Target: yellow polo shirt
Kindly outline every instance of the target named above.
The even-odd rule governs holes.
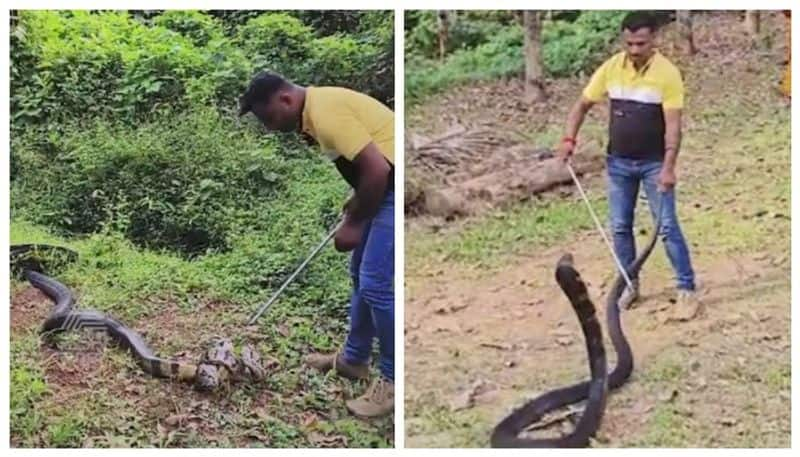
[[[338,87],[308,87],[306,91],[305,103],[302,115],[302,130],[314,138],[320,145],[322,152],[334,160],[340,156],[351,162],[368,143],[373,142],[390,163],[394,165],[394,113],[387,107],[372,97],[349,89]]]
[[[608,97],[609,103],[609,142],[607,148],[609,154],[638,159],[663,160],[665,152],[665,129],[664,110],[682,109],[684,105],[684,86],[679,69],[659,52],[655,52],[645,65],[637,70],[624,51],[620,52],[609,59],[597,69],[582,94],[585,98],[594,102],[601,102]]]

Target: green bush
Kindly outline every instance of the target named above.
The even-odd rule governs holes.
[[[471,49],[490,41],[492,37],[501,31],[507,25],[495,20],[488,20],[482,17],[473,17],[461,14],[449,29],[446,52],[450,53],[459,49]],[[414,54],[424,57],[431,58],[438,57],[439,50],[438,43],[436,11],[422,11],[415,17],[416,25],[406,32],[405,50],[407,54]]]
[[[443,64],[429,59],[413,59],[406,63],[406,99],[413,103],[423,97],[456,85],[518,74],[525,69],[522,54],[522,32],[520,26],[513,26],[504,29],[490,41],[471,49],[458,50],[449,56]]]
[[[352,82],[356,82],[364,71],[370,57],[377,53],[368,45],[361,44],[351,37],[333,35],[313,40],[311,48],[309,66],[306,77],[306,82],[315,85],[347,85]]]
[[[283,74],[290,78],[301,78],[305,76],[304,64],[311,54],[311,42],[315,38],[313,29],[305,25],[297,18],[285,13],[267,13],[251,19],[239,28],[236,40],[238,45],[247,55],[257,68],[268,68]]]
[[[73,11],[22,11],[12,33],[12,138],[11,173],[14,211],[63,234],[95,233],[109,227],[141,246],[172,249],[190,257],[211,250],[226,251],[233,244],[232,238],[255,226],[265,227],[267,205],[283,191],[293,165],[308,169],[309,149],[296,143],[281,147],[253,132],[239,127],[226,117],[255,69],[265,64],[304,84],[344,85],[369,93],[390,105],[393,98],[393,32],[391,14],[377,11],[359,14],[359,22],[347,26],[354,33],[322,36],[287,12],[237,16],[233,23],[241,23],[233,37],[227,37],[217,16],[202,12],[170,11],[161,14]],[[308,175],[301,175],[298,182],[308,182]]]
[[[13,139],[12,156],[15,166],[12,207],[36,222],[70,233],[93,233],[111,224],[137,244],[153,248],[167,248],[191,255],[202,253],[208,249],[223,250],[229,248],[229,237],[251,224],[256,224],[271,201],[277,198],[286,184],[287,162],[276,144],[236,128],[236,124],[210,109],[206,109],[154,121],[133,129],[125,123],[98,122],[93,125],[69,128],[65,134],[48,136],[28,135]]]
[[[524,42],[522,29],[518,23],[510,22],[485,42],[473,47],[456,50],[442,62],[412,54],[406,58],[406,98],[412,103],[423,97],[457,85],[473,81],[488,80],[521,74],[524,70],[523,46]],[[546,74],[551,77],[566,77],[590,71],[604,58],[609,45],[617,35],[624,12],[614,11],[584,11],[572,22],[557,20],[544,22],[542,34],[542,56]]]
[[[583,71],[591,71],[605,57],[602,53],[607,49],[609,44],[617,35],[625,12],[603,11],[586,11],[581,13],[574,22],[556,21],[549,22],[543,30],[542,37],[543,45],[542,56],[545,68],[549,75],[556,77],[575,75]]]
[[[213,39],[222,37],[223,31],[221,25],[211,16],[199,11],[187,10],[168,10],[159,15],[154,18],[154,24],[176,32],[191,39],[195,46],[200,47],[206,46]]]
[[[156,108],[182,109],[191,101],[220,95],[220,89],[228,97],[234,97],[228,73],[240,68],[237,78],[250,71],[242,67],[244,60],[235,51],[218,40],[210,42],[208,48],[197,48],[190,39],[164,27],[149,27],[132,19],[124,12],[91,13],[83,11],[23,11],[15,35],[15,50],[32,57],[25,62],[33,68],[16,68],[12,82],[12,121],[16,127],[41,124],[54,126],[63,121],[85,120],[97,117],[125,119],[131,121],[145,119]]]

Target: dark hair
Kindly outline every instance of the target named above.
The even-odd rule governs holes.
[[[251,111],[254,103],[266,103],[281,89],[290,84],[284,77],[278,74],[267,71],[261,71],[253,77],[245,93],[239,99],[239,116],[243,115]]]
[[[652,13],[648,11],[632,11],[625,16],[620,27],[622,31],[627,30],[635,32],[642,28],[649,28],[651,32],[655,32],[658,27],[658,22],[656,16]]]

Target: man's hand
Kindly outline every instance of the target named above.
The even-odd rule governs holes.
[[[347,252],[351,251],[357,247],[361,241],[364,229],[364,223],[354,222],[350,216],[345,214],[345,219],[343,224],[337,231],[334,240],[334,245],[337,251],[342,252]]]
[[[559,146],[557,154],[559,160],[566,163],[574,153],[575,145],[575,141],[568,138],[564,138]]]
[[[677,178],[673,167],[667,166],[666,165],[662,167],[658,180],[658,188],[659,192],[665,192],[669,190],[673,189],[677,182]]]

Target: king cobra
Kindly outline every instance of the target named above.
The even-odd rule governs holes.
[[[620,319],[619,300],[626,287],[625,277],[618,274],[606,301],[606,315],[610,338],[617,356],[617,364],[608,375],[602,331],[596,315],[595,307],[588,295],[586,286],[575,268],[570,254],[566,254],[559,261],[556,268],[556,280],[567,297],[578,317],[586,342],[591,376],[589,380],[545,393],[531,400],[507,416],[494,428],[490,441],[493,448],[551,448],[586,447],[600,426],[606,405],[607,394],[610,389],[617,389],[627,381],[633,370],[633,357],[631,348],[623,332]],[[586,399],[584,411],[572,432],[558,438],[544,438],[540,439],[520,437],[521,433],[549,412]],[[645,248],[627,269],[628,277],[636,277],[655,246],[661,229],[661,203],[656,213],[655,229]]]
[[[42,325],[40,334],[49,335],[69,330],[87,329],[103,331],[117,344],[131,353],[144,372],[155,377],[193,383],[198,390],[211,390],[228,380],[261,380],[264,375],[259,354],[250,345],[243,348],[239,360],[234,355],[232,343],[226,339],[217,339],[198,364],[170,360],[158,357],[139,334],[112,317],[95,310],[75,310],[76,297],[68,287],[43,273],[44,269],[39,254],[43,254],[73,261],[77,258],[77,253],[64,247],[38,244],[11,245],[11,257],[12,269],[22,276],[54,302],[54,306]]]

